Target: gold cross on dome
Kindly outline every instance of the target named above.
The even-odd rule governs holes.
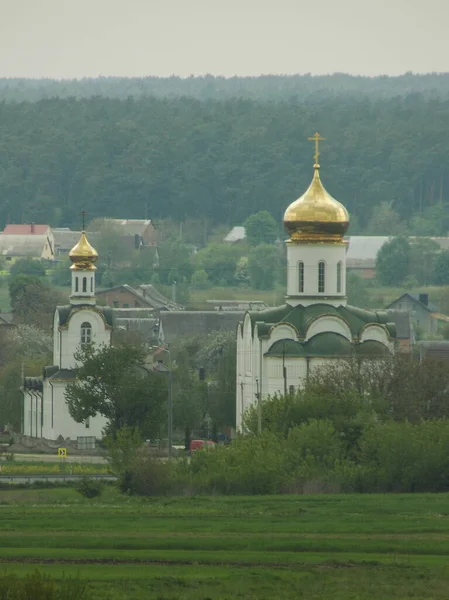
[[[88,213],[84,210],[82,211],[81,211],[80,215],[82,218],[82,231],[85,231],[85,218]]]
[[[327,139],[323,137],[317,132],[313,136],[308,138],[309,141],[314,141],[315,143],[315,149],[314,160],[315,162],[314,167],[318,168],[319,166],[319,143],[320,141],[324,141]]]

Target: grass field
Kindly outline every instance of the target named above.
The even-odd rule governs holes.
[[[139,499],[123,497],[111,486],[107,486],[100,500],[86,500],[70,488],[43,490],[0,490],[1,535],[0,554],[1,570],[23,575],[37,568],[56,577],[78,574],[89,580],[94,598],[116,600],[177,599],[194,600],[243,598],[254,599],[325,599],[342,600],[385,599],[446,599],[449,595],[449,495],[411,495],[231,497],[213,497]]]

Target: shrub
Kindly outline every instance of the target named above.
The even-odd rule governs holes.
[[[87,498],[93,498],[101,495],[102,491],[102,486],[101,482],[96,481],[88,477],[84,477],[77,483],[76,489],[80,494]]]
[[[120,492],[145,496],[158,496],[165,495],[171,491],[173,483],[171,463],[159,460],[146,456],[141,455],[136,457],[133,463],[124,471],[120,474],[119,481]]]
[[[65,577],[60,581],[56,581],[48,575],[43,574],[36,570],[36,571],[22,579],[13,574],[5,574],[0,577],[0,600],[89,600],[91,597],[86,583],[78,578]]]

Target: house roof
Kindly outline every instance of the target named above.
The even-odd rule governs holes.
[[[153,308],[174,311],[181,311],[183,307],[176,303],[171,300],[158,291],[152,284],[142,284],[137,287],[137,292],[143,295],[145,298]]]
[[[160,314],[160,322],[161,334],[165,342],[169,343],[181,335],[206,334],[216,331],[234,331],[238,323],[244,316],[244,312],[222,311],[162,311]]]
[[[351,260],[375,260],[378,252],[383,245],[391,239],[390,237],[386,236],[349,236],[349,243],[346,256],[347,262]]]
[[[429,359],[449,361],[449,341],[419,341],[418,343],[420,360]]]
[[[53,230],[53,234],[55,246],[55,249],[61,252],[67,251],[71,250],[78,242],[80,238],[82,231],[73,231],[67,228],[57,228]],[[94,247],[99,241],[102,235],[98,232],[88,232],[89,243],[90,241]]]
[[[148,219],[107,219],[108,222],[112,222],[114,225],[119,226],[122,230],[122,235],[142,235],[152,223],[152,221]]]
[[[2,233],[4,235],[43,235],[47,234],[48,230],[50,229],[50,225],[34,224],[10,224],[5,227]]]
[[[409,298],[419,305],[423,308],[432,313],[435,312],[436,314],[439,310],[437,306],[433,303],[429,301],[427,305],[420,301],[420,293],[405,293],[391,303],[385,308],[389,309],[392,308],[400,301],[405,298]]]
[[[47,235],[35,234],[32,235],[0,234],[0,254],[4,256],[31,257],[41,257],[46,244],[50,244]],[[50,245],[51,252],[53,250]]]
[[[244,240],[246,237],[246,231],[245,227],[241,226],[236,226],[231,229],[231,230],[225,237],[223,241],[231,243]]]
[[[149,308],[154,308],[153,304],[150,299],[146,298],[142,293],[127,284],[120,285],[114,286],[110,288],[106,288],[96,291],[96,295],[99,296],[105,295],[111,292],[119,290],[123,290],[129,293]]]
[[[249,313],[253,327],[257,322],[259,337],[267,337],[272,326],[279,323],[287,323],[293,325],[297,330],[299,337],[305,337],[307,331],[312,322],[316,319],[323,316],[336,316],[343,319],[348,325],[353,336],[358,337],[365,326],[369,324],[378,324],[386,327],[390,336],[396,338],[396,329],[394,323],[390,322],[387,311],[369,311],[351,306],[341,306],[335,307],[331,305],[322,303],[306,306],[300,305],[293,307],[287,304],[263,311]]]

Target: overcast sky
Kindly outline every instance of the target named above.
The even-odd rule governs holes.
[[[274,73],[307,73],[322,74],[336,72],[373,75],[412,72],[449,71],[449,0],[323,0],[314,2],[302,0],[0,0],[0,77],[34,77],[73,78],[118,75],[124,76],[214,74],[229,76]]]

